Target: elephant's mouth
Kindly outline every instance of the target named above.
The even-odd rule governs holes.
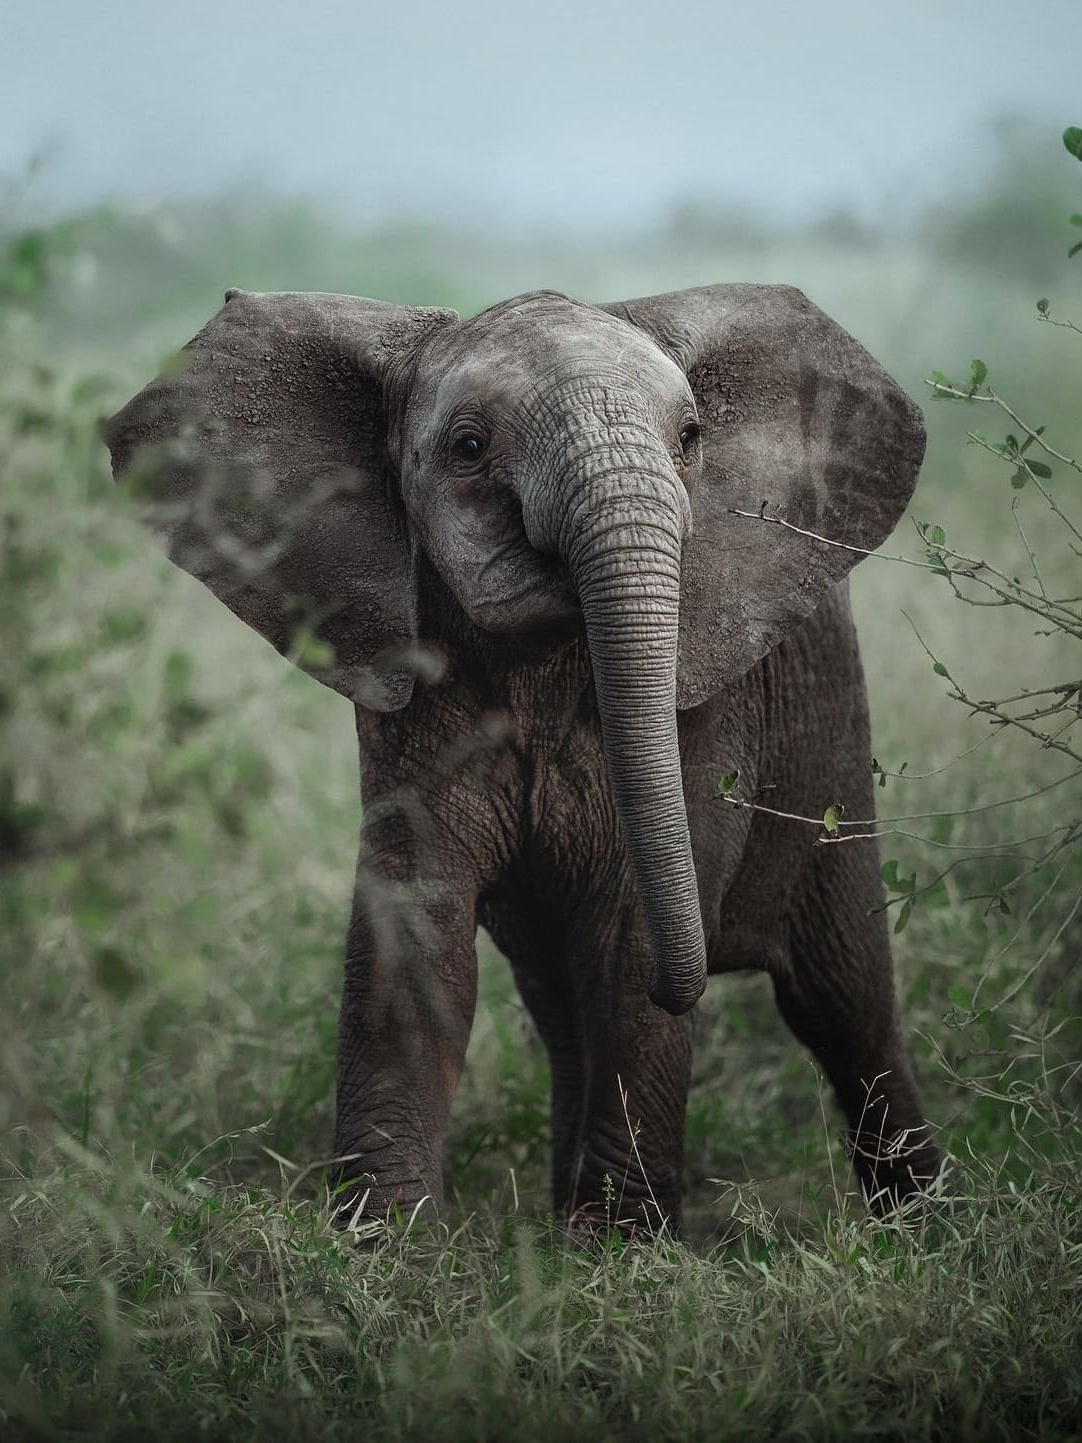
[[[470,618],[486,631],[504,635],[527,633],[553,629],[562,634],[581,629],[583,617],[579,598],[568,566],[559,558],[539,555],[522,539],[508,542],[497,551],[484,557],[475,572],[472,594],[458,597]]]

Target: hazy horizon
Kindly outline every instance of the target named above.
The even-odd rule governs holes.
[[[985,175],[996,154],[980,127],[996,116],[1013,115],[1054,135],[1078,116],[1077,58],[1082,52],[1082,7],[1070,0],[1044,0],[1035,15],[999,0],[947,8],[920,0],[884,19],[855,0],[835,0],[805,14],[772,7],[741,11],[681,0],[662,9],[638,0],[590,5],[554,0],[542,20],[489,0],[473,0],[454,10],[425,2],[382,9],[327,0],[257,12],[237,0],[194,0],[181,10],[150,10],[129,0],[113,0],[102,10],[58,0],[7,14],[0,58],[0,176],[9,181],[23,174],[35,153],[46,157],[31,190],[37,206],[57,212],[106,200],[137,206],[238,189],[309,198],[363,224],[410,216],[468,225],[472,215],[564,229],[640,225],[683,203],[728,201],[795,217],[841,208],[868,222]]]

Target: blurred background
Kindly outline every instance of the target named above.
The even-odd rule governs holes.
[[[273,1187],[283,1158],[306,1165],[330,1145],[335,1011],[359,812],[354,734],[348,704],[299,674],[155,553],[112,488],[96,427],[218,308],[224,288],[333,290],[470,311],[536,286],[603,301],[728,280],[794,283],[849,330],[926,406],[931,442],[912,517],[942,527],[950,545],[1021,575],[1038,554],[1045,584],[1077,591],[1077,557],[1056,513],[965,433],[996,418],[929,400],[932,369],[966,380],[974,356],[1018,412],[1070,457],[1082,450],[1077,334],[1040,323],[1036,300],[1076,301],[1082,261],[1066,261],[1081,174],[1059,137],[1081,114],[1082,9],[1072,0],[879,6],[836,0],[813,6],[619,3],[299,4],[196,0],[181,7],[54,1],[3,8],[0,54],[0,524],[0,1114],[13,1178],[107,1161],[120,1174],[162,1167]],[[1074,763],[1023,735],[995,737],[950,696],[932,656],[976,696],[1063,681],[1075,638],[1040,634],[1025,611],[968,608],[928,571],[872,559],[854,577],[881,766],[925,779],[890,778],[879,811],[904,818],[883,843],[907,924],[897,937],[902,996],[934,1115],[948,1145],[1013,1166],[1014,1122],[974,1081],[997,1059],[1055,1098],[1075,1098],[1059,1064],[1078,1054],[1079,942],[1078,793],[1057,785]],[[692,1214],[715,1226],[719,1179],[760,1178],[796,1216],[838,1159],[838,1120],[821,1121],[816,1075],[776,1021],[765,978],[711,984],[688,1127]],[[456,1116],[449,1175],[464,1200],[516,1198],[545,1207],[547,1065],[500,960],[483,946],[483,1002]],[[923,558],[918,534],[905,522],[886,551]],[[1067,507],[1079,477],[1060,464],[1048,485]]]

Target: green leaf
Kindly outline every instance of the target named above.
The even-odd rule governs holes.
[[[99,623],[99,628],[103,643],[107,645],[127,645],[142,640],[146,635],[149,628],[147,619],[142,613],[130,608],[112,610],[102,616]]]
[[[721,796],[729,796],[733,791],[739,778],[739,770],[734,770],[727,773],[721,778],[717,784],[717,793]]]
[[[103,989],[117,999],[122,999],[130,995],[138,985],[140,980],[139,974],[122,951],[113,946],[103,946],[96,949],[94,955],[94,971],[97,982]]]
[[[162,683],[163,697],[167,705],[175,706],[187,699],[190,689],[192,670],[191,659],[187,653],[180,651],[174,651],[169,654],[164,665]]]
[[[916,890],[917,878],[915,872],[907,877],[899,876],[898,863],[895,859],[889,859],[880,869],[881,878],[888,890],[905,895],[913,895]]]
[[[1011,485],[1013,489],[1019,490],[1023,489],[1029,479],[1027,473],[1021,469],[1017,469],[1011,478]]]
[[[895,935],[900,934],[908,924],[913,910],[913,902],[912,898],[908,898],[903,905],[894,926],[893,930]]]
[[[76,382],[71,391],[71,400],[76,405],[98,401],[104,397],[111,396],[114,390],[114,383],[109,378],[96,374],[89,374]]]
[[[972,995],[964,988],[958,985],[952,985],[947,988],[947,998],[955,1005],[968,1011],[972,1009]]]
[[[171,353],[164,358],[159,366],[158,379],[176,379],[188,371],[195,363],[195,351],[184,348]]]
[[[1065,148],[1077,159],[1082,160],[1082,127],[1070,126],[1065,129],[1062,137]]]
[[[1043,316],[1047,316],[1049,311],[1049,302],[1047,298],[1041,298],[1036,303],[1038,312]]]
[[[969,385],[971,393],[975,393],[984,382],[988,374],[986,364],[978,358],[972,360]]]
[[[946,538],[945,531],[941,526],[935,525],[930,527],[927,534],[928,540],[933,546],[944,546]]]
[[[1045,463],[1033,460],[1027,462],[1030,471],[1035,475],[1043,479],[1049,479],[1052,475],[1052,469]]]
[[[102,933],[111,927],[124,900],[103,877],[92,872],[83,878],[78,885],[78,894],[73,903],[72,913],[79,931],[86,934]]]
[[[933,666],[934,674],[945,677],[949,675],[948,671],[944,664],[938,661],[935,661]]]
[[[1078,213],[1072,213],[1068,218],[1070,224],[1078,227],[1082,227],[1082,214]]]
[[[1082,251],[1082,240],[1070,248],[1067,253],[1068,258],[1071,258],[1080,251]]]
[[[844,805],[840,802],[835,802],[826,808],[823,818],[823,826],[828,835],[833,836],[837,835],[841,819],[844,813]]]
[[[310,633],[294,638],[295,645],[299,642],[295,656],[296,664],[303,669],[321,670],[332,666],[335,660],[335,652],[332,646],[320,638]]]

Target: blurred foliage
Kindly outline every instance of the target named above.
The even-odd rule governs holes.
[[[1041,288],[1058,274],[1062,253],[1058,238],[1062,233],[1064,184],[1062,157],[1034,127],[1006,117],[989,126],[981,138],[981,149],[991,158],[986,167],[980,162],[972,166],[969,194],[952,194],[930,210],[920,223],[919,235],[937,254],[1008,280],[1016,280]]]
[[[33,307],[49,344],[129,347],[134,333],[164,334],[185,314],[201,316],[225,288],[341,290],[418,304],[452,304],[470,311],[518,289],[555,283],[583,295],[609,296],[622,275],[639,277],[644,285],[689,285],[729,277],[735,260],[747,279],[777,262],[799,276],[801,254],[882,255],[915,248],[926,258],[997,273],[1006,284],[1041,285],[1053,277],[1061,254],[1055,237],[1062,214],[1063,173],[1044,137],[1021,123],[1004,119],[980,137],[979,181],[937,203],[874,221],[840,207],[804,220],[783,220],[741,204],[696,196],[675,204],[655,226],[624,235],[578,237],[571,232],[510,230],[495,217],[455,228],[414,221],[388,222],[363,233],[308,203],[238,189],[208,201],[126,210],[107,205],[55,224],[7,232],[29,200],[18,197],[0,218],[0,243],[4,251],[0,296]]]

